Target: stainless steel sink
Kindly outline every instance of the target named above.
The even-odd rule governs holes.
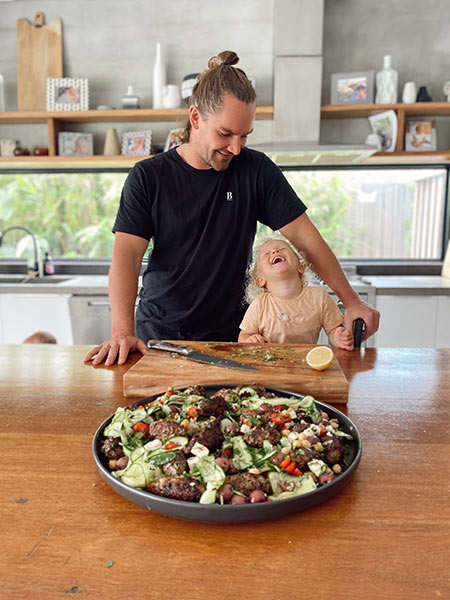
[[[61,283],[68,281],[73,278],[62,276],[55,276],[37,277],[25,275],[21,274],[22,275],[4,275],[0,274],[0,285],[5,284],[53,284],[53,285]]]

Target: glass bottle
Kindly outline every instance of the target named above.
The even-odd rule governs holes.
[[[383,58],[383,69],[376,74],[376,93],[375,104],[385,104],[396,103],[398,98],[398,72],[392,68],[391,61],[391,55],[385,55]]]
[[[132,85],[128,85],[126,94],[121,98],[122,104],[122,108],[127,109],[136,109],[140,107],[140,102],[138,96],[134,94]]]
[[[55,268],[52,260],[48,252],[45,252],[44,263],[43,265],[44,275],[53,275],[55,272]]]

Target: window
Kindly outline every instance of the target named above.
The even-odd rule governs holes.
[[[359,167],[345,168],[286,168],[283,173],[308,207],[308,214],[339,259],[348,259],[353,261],[382,260],[414,261],[442,259],[445,247],[448,168],[408,167],[397,168]],[[32,173],[0,173],[0,231],[11,225],[25,225],[37,235],[42,254],[48,251],[53,258],[77,261],[111,260],[114,238],[111,231],[118,206],[121,190],[128,172],[70,172]],[[32,254],[32,239],[20,231],[10,231],[0,249],[0,257],[3,261],[14,258],[30,258]],[[259,224],[257,236],[270,235],[271,231]]]
[[[285,170],[284,174],[308,207],[309,216],[339,259],[386,259],[401,260],[442,259],[444,249],[445,213],[447,190],[447,170],[443,168],[358,168],[331,170]]]
[[[36,234],[42,254],[48,251],[53,258],[83,259],[111,258],[114,239],[111,230],[117,210],[121,191],[127,172],[112,173],[102,172],[59,173],[38,173],[0,174],[0,231],[11,225],[25,225]],[[8,233],[0,250],[0,257],[29,257],[32,250],[32,239],[19,230]]]

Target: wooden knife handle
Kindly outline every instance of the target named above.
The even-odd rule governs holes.
[[[192,350],[191,348],[170,343],[171,342],[165,342],[158,340],[149,340],[147,343],[147,347],[150,349],[165,351],[184,355],[188,355]]]

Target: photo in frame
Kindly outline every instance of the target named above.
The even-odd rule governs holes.
[[[89,110],[89,87],[87,78],[47,78],[47,111],[84,111]]]
[[[331,81],[331,105],[346,104],[369,104],[373,102],[374,88],[374,71],[345,73],[332,74]]]
[[[394,152],[396,147],[397,133],[397,117],[394,110],[389,110],[368,117],[373,133],[377,134],[381,143],[381,152]]]
[[[150,155],[151,148],[152,132],[151,130],[141,130],[139,131],[129,131],[124,133],[122,137],[121,154],[124,155],[136,156],[141,155],[143,156]]]
[[[167,137],[165,142],[164,151],[168,151],[168,150],[181,144],[182,142],[182,137],[184,129],[180,128],[178,129],[174,129],[170,130]]]
[[[405,151],[429,151],[436,150],[436,132],[434,119],[418,119],[414,120],[406,120],[405,125]]]
[[[58,137],[58,155],[63,156],[89,156],[93,155],[93,133],[75,132],[59,132]]]

